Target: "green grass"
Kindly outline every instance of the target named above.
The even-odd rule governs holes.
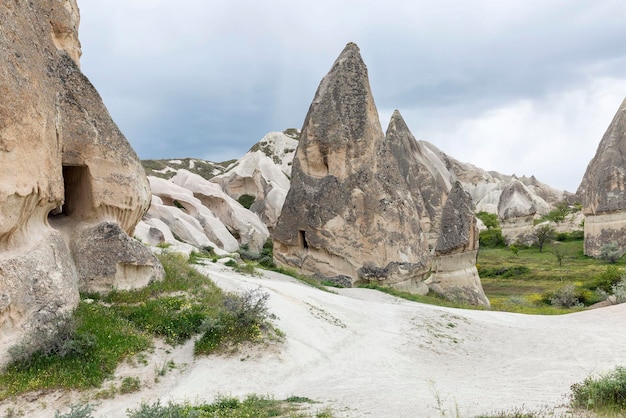
[[[483,288],[492,305],[492,309],[498,310],[538,314],[559,314],[575,311],[581,308],[561,308],[550,306],[550,296],[570,283],[576,288],[581,302],[588,305],[599,301],[593,290],[611,268],[606,262],[583,255],[583,240],[574,240],[547,245],[541,252],[536,248],[520,248],[516,254],[508,248],[480,248],[477,265]],[[623,270],[625,262],[621,259],[613,268],[617,272]],[[560,264],[555,252],[561,253],[563,257]]]
[[[164,406],[158,401],[152,404],[143,404],[137,409],[128,411],[127,416],[131,418],[164,417],[185,417],[246,418],[251,417],[258,418],[281,417],[305,417],[332,418],[332,413],[327,410],[318,412],[313,415],[301,412],[302,408],[314,402],[306,398],[292,397],[285,400],[275,400],[269,397],[256,395],[248,395],[243,401],[235,397],[217,397],[213,403],[207,404],[198,404],[194,405],[190,403],[178,404],[170,403]]]
[[[222,292],[216,285],[189,265],[186,258],[172,254],[164,254],[159,257],[167,275],[163,281],[151,283],[144,288],[130,291],[113,291],[104,296],[97,294],[82,295],[83,300],[73,314],[73,323],[77,324],[72,332],[63,334],[62,346],[72,349],[51,353],[40,351],[30,355],[21,355],[0,374],[0,400],[30,391],[67,388],[80,389],[100,387],[103,381],[112,375],[119,362],[149,348],[154,337],[164,338],[166,342],[172,345],[183,343],[195,335],[201,335],[195,349],[196,354],[208,354],[221,349],[226,349],[244,341],[261,341],[266,337],[279,340],[283,334],[271,325],[272,316],[265,308],[267,295],[257,290],[240,295]]]
[[[416,302],[439,306],[458,308],[481,310],[485,308],[479,306],[456,302],[448,300],[434,294],[430,293],[427,295],[420,295],[407,292],[401,291],[388,287],[371,283],[369,284],[363,284],[358,286],[361,288],[374,289],[391,295]]]

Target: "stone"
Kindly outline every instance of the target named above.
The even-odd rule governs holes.
[[[0,6],[0,98],[0,159],[3,165],[0,175],[0,279],[2,353],[7,346],[26,339],[29,334],[44,335],[38,332],[49,327],[78,304],[78,283],[84,281],[80,274],[86,270],[76,268],[69,250],[72,238],[78,230],[107,222],[115,223],[123,232],[120,243],[126,242],[148,207],[150,200],[150,189],[137,156],[111,118],[95,88],[80,71],[79,61],[81,50],[78,38],[79,13],[76,0],[41,0],[36,2],[18,1],[3,2]],[[158,262],[148,256],[144,278],[158,276]],[[97,262],[86,255],[79,255],[84,263]],[[118,271],[109,270],[111,275],[103,280],[119,277]],[[124,265],[125,254],[118,262]]]
[[[275,260],[280,264],[326,279],[349,280],[353,285],[360,282],[372,282],[422,293],[427,289],[422,283],[430,264],[427,236],[420,227],[420,212],[399,170],[397,161],[385,145],[385,140],[369,84],[367,69],[355,44],[349,42],[321,82],[305,119],[293,164],[291,186],[273,235]]]
[[[489,307],[490,305],[482,287],[476,266],[476,262],[478,254],[478,228],[472,199],[458,180],[453,186],[443,208],[441,218],[441,230],[436,245],[432,269],[433,273],[426,282],[430,290],[454,301]]]
[[[608,244],[616,244],[622,254],[626,253],[626,99],[621,104],[598,146],[596,153],[588,165],[580,185],[577,191],[577,196],[581,199],[585,216],[584,233],[584,250],[586,255],[597,257],[601,255],[602,247]]]
[[[118,223],[105,221],[94,225],[84,224],[75,230],[71,239],[70,249],[79,275],[79,290],[106,293],[114,289],[129,290],[143,287],[153,281],[163,280],[164,274],[163,268],[149,248],[134,239],[130,238]]]

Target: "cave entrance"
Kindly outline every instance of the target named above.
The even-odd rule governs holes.
[[[64,189],[64,203],[50,212],[49,219],[59,220],[63,217],[67,217],[78,221],[85,217],[91,208],[92,198],[91,184],[89,170],[88,166],[77,166],[63,165],[62,170]]]
[[[308,249],[308,243],[306,239],[306,232],[303,230],[299,230],[299,243],[301,248]]]

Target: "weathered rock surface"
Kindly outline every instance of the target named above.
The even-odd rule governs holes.
[[[401,174],[396,160],[385,146],[383,134],[369,84],[366,67],[355,44],[348,44],[320,84],[305,120],[293,165],[291,186],[274,232],[274,255],[279,263],[330,279],[347,280],[351,283],[372,281],[420,292],[425,292],[425,287],[421,282],[428,268],[430,258],[427,246],[427,238],[419,224],[420,214]]]
[[[461,183],[457,181],[452,188],[443,208],[441,218],[441,229],[435,249],[435,255],[432,268],[433,273],[426,282],[429,289],[449,299],[477,305],[491,306],[483,290],[476,266],[478,251],[478,235],[477,220],[474,214],[474,206],[471,196],[463,188]]]
[[[243,195],[254,197],[254,202],[249,209],[259,215],[268,228],[272,230],[276,224],[290,186],[291,165],[298,141],[281,132],[270,132],[261,141],[253,146],[251,150],[234,164],[224,173],[213,177],[210,181],[220,185],[226,194],[237,200]]]
[[[386,134],[386,140],[385,144],[391,154],[395,157],[402,177],[407,185],[415,203],[419,214],[422,230],[428,234],[431,249],[436,244],[441,226],[441,213],[449,191],[452,187],[450,181],[450,173],[440,159],[428,148],[422,143],[416,141],[399,112],[395,110],[391,118]]]
[[[545,214],[549,212],[549,207],[545,202],[530,191],[523,183],[516,179],[513,179],[506,185],[501,194],[498,205],[498,213],[501,223],[502,233],[507,243],[510,244],[520,240],[525,242],[527,237],[531,235],[534,229],[534,218],[537,213]]]
[[[67,247],[74,231],[85,225],[96,225],[106,220],[118,224],[126,234],[130,234],[148,206],[150,191],[138,158],[110,117],[96,90],[79,70],[80,45],[77,34],[79,17],[76,0],[42,0],[35,2],[10,1],[0,4],[0,98],[0,160],[4,166],[0,173],[0,266],[0,292],[3,309],[0,325],[3,346],[17,343],[29,333],[40,330],[77,304],[79,278]],[[159,264],[153,257],[145,265],[154,267]],[[153,278],[156,270],[145,273]],[[49,240],[42,244],[42,236]]]
[[[626,252],[626,100],[624,100],[618,110],[599,144],[595,155],[589,164],[576,194],[582,200],[583,211],[586,216],[584,228],[585,240],[585,254],[596,257],[600,255],[602,246],[613,243],[618,245],[622,254]]]

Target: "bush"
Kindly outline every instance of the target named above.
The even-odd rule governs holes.
[[[253,205],[255,201],[255,197],[251,195],[247,194],[242,194],[237,200],[241,205],[247,209],[250,209],[252,205]]]
[[[600,290],[608,293],[612,293],[612,287],[623,279],[624,273],[616,266],[610,265],[612,266],[607,266],[606,271],[597,276],[590,281],[585,287],[591,290]]]
[[[561,242],[576,241],[585,239],[584,238],[584,231],[582,230],[576,230],[574,231],[557,233],[555,240]]]
[[[481,231],[479,234],[479,242],[480,246],[488,248],[506,247],[506,242],[501,232],[501,228],[492,228],[490,229]]]
[[[614,295],[616,303],[620,304],[626,302],[626,276],[625,278],[623,274],[621,280],[612,286],[612,294]]]
[[[520,265],[515,266],[507,267],[483,268],[479,267],[478,269],[480,277],[495,277],[508,278],[523,275],[528,273],[531,271],[528,267]]]
[[[583,382],[575,384],[571,386],[571,401],[573,406],[579,408],[596,411],[609,411],[613,412],[622,411],[626,408],[626,369],[622,367],[616,367],[613,371],[597,378],[588,377]]]
[[[223,343],[237,343],[248,340],[253,341],[259,339],[265,331],[272,329],[270,322],[270,315],[267,308],[268,293],[262,292],[260,288],[245,292],[241,295],[233,293],[225,294],[223,308],[217,318],[210,318],[202,324],[203,334],[195,343],[194,350],[196,354],[208,354],[214,351]]]
[[[600,250],[600,258],[605,261],[612,264],[616,263],[621,257],[623,255],[617,244],[613,242],[614,243],[609,243],[602,246]]]
[[[575,288],[573,284],[569,284],[564,286],[560,289],[553,293],[549,299],[552,306],[568,308],[573,307],[579,307],[583,306],[579,299]]]
[[[485,226],[489,229],[496,228],[500,228],[500,226],[499,219],[497,214],[490,213],[483,211],[476,213],[476,217],[482,221]]]
[[[91,418],[93,417],[92,413],[95,409],[89,404],[75,404],[70,406],[70,411],[65,414],[60,414],[60,412],[56,411],[54,418]]]

